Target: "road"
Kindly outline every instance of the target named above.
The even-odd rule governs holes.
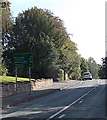
[[[105,118],[107,117],[106,112],[106,102],[105,104],[106,99],[105,95],[106,91],[105,87],[107,82],[104,81],[106,80],[98,80],[92,79],[94,80],[88,80],[80,82],[80,83],[73,86],[70,85],[70,83],[68,83],[69,87],[54,93],[47,96],[42,97],[22,104],[18,106],[14,107],[10,109],[3,110],[2,118],[15,117],[20,119],[21,118],[25,118],[22,120],[28,119],[32,120],[30,119],[37,120],[35,119],[43,120],[60,119],[58,120],[65,119],[69,120],[68,119],[72,120],[81,118],[81,120],[84,118],[95,119]]]

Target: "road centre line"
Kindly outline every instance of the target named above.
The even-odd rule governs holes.
[[[59,114],[61,113],[73,105],[79,101],[91,92],[95,89],[97,85],[95,85],[92,89],[87,92],[79,98],[70,104],[68,105],[58,112],[54,114],[47,119],[45,120],[49,120],[55,117]]]
[[[64,117],[65,115],[66,114],[62,114],[62,115],[58,117],[60,119]]]

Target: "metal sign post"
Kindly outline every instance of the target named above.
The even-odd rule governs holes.
[[[29,82],[30,90],[29,94],[31,94],[31,68],[29,66]]]
[[[14,65],[16,69],[16,94],[17,92],[17,68],[29,68],[29,79],[30,93],[28,94],[31,94],[31,75],[32,61],[32,54],[30,53],[16,53],[14,56]]]
[[[16,80],[16,94],[17,92],[17,67],[16,70],[16,76],[15,74]]]

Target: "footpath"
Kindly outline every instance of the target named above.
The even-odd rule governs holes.
[[[30,93],[16,94],[18,95],[11,96],[4,98],[2,98],[2,109],[5,109],[10,108],[14,106],[18,105],[31,100],[36,99],[41,97],[46,96],[48,95],[64,89],[75,86],[75,85],[80,83],[80,81],[72,80],[64,82],[54,82],[53,85],[47,88],[44,88],[33,91]]]

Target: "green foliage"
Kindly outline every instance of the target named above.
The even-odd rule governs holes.
[[[0,5],[1,3],[2,15],[2,31],[4,32],[8,30],[8,29],[11,25],[11,20],[12,20],[11,16],[10,7],[10,2],[8,1],[1,0]]]
[[[8,72],[4,64],[2,64],[1,67],[1,75],[6,75]]]
[[[89,70],[87,61],[82,57],[81,58],[80,63],[81,61],[80,65],[81,71],[81,77],[83,77],[83,73],[86,72],[90,71]]]
[[[80,61],[80,56],[78,55],[74,55],[72,59],[72,63],[71,66],[72,64],[70,71],[69,70],[69,75],[71,79],[80,79],[81,78],[81,74]]]
[[[88,64],[89,70],[91,73],[94,79],[95,77],[95,79],[99,78],[99,74],[98,76],[99,72],[99,68],[100,69],[98,64],[95,62],[94,58],[90,57],[88,60]]]
[[[107,57],[103,58],[102,59],[102,65],[100,65],[99,76],[101,79],[107,79]]]
[[[9,31],[12,26],[12,18],[10,10],[10,2],[7,0],[8,1],[1,0],[0,5],[1,3],[1,7],[2,21],[2,41],[3,49],[5,49],[9,38]]]
[[[2,28],[1,32],[0,33],[0,75],[8,73],[7,72],[5,66],[3,63],[4,63],[3,54],[3,53],[5,50],[7,43],[9,32],[9,31],[11,24],[12,20],[10,10],[10,2],[8,1],[1,0],[0,3],[0,14],[2,17],[0,19],[1,24],[0,22],[0,28]]]
[[[39,78],[43,77],[47,77],[49,78],[54,77],[54,72],[57,67],[56,63],[57,65],[58,55],[58,54],[55,48],[53,43],[48,41],[48,39],[46,40],[45,41],[43,37],[42,40],[42,41],[35,44],[35,46],[33,50],[33,66],[34,70],[36,73],[36,77],[38,76]],[[35,74],[34,72],[32,75]]]
[[[5,61],[7,58],[6,66],[7,64],[10,76],[15,74],[12,64],[13,64],[13,62],[12,58],[15,53],[25,53],[29,52],[33,54],[33,60],[32,77],[35,78],[52,78],[57,79],[58,76],[59,78],[60,70],[60,69],[64,70],[71,78],[75,77],[80,77],[80,61],[78,56],[76,44],[75,43],[71,41],[65,28],[62,20],[51,13],[51,11],[47,10],[39,9],[36,7],[29,9],[18,15],[16,19],[16,22],[10,33],[10,38],[8,38],[9,41],[7,46],[6,47],[6,52],[5,50],[4,55]],[[18,71],[19,75],[25,77],[27,76],[27,70],[23,69],[22,69]]]
[[[3,61],[2,55],[3,51],[1,43],[0,45],[0,75],[2,75],[2,59]]]

